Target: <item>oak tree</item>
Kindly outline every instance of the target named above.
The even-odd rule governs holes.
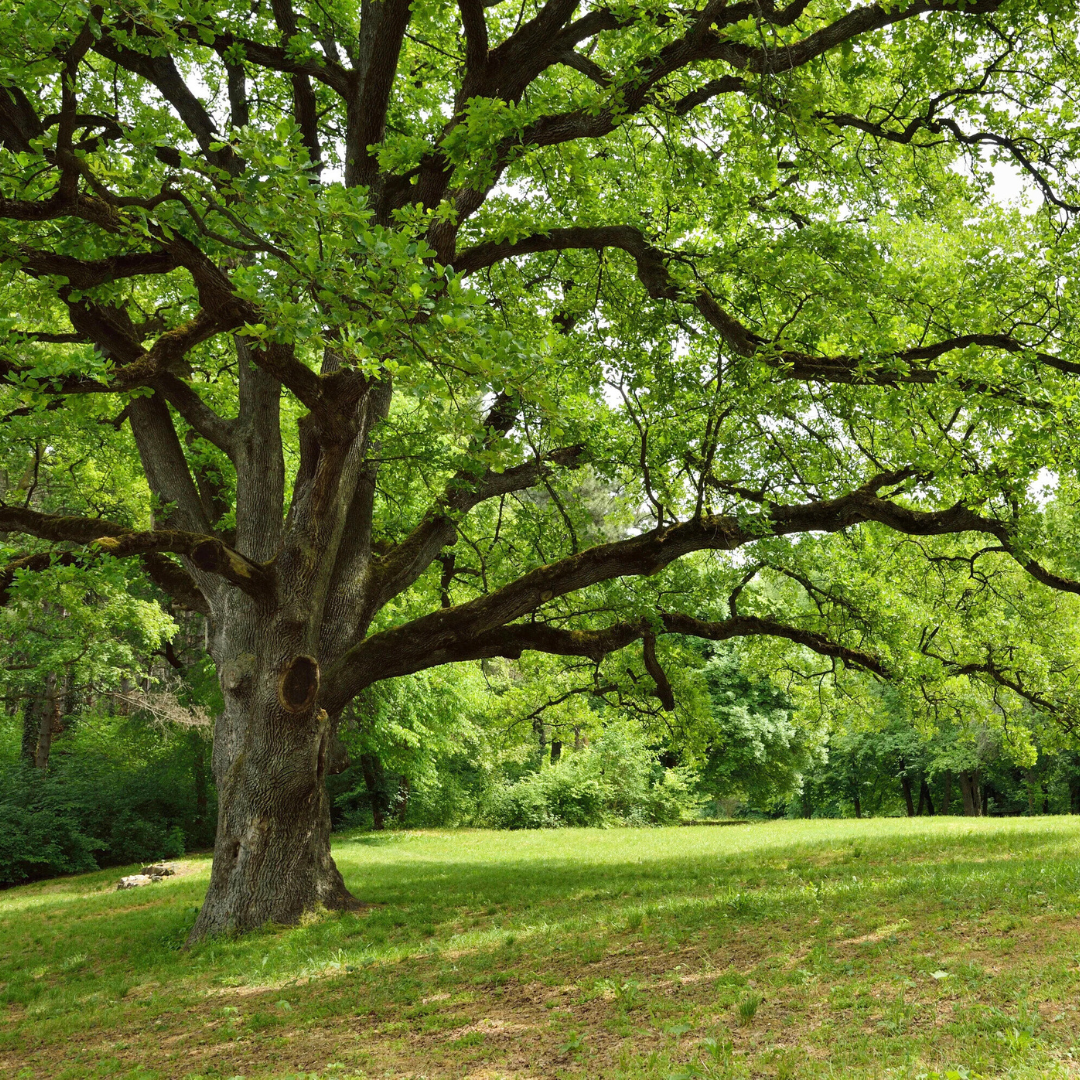
[[[663,705],[674,704],[663,637],[774,635],[854,666],[880,667],[873,653],[811,628],[714,604],[691,588],[707,557],[874,521],[905,534],[982,533],[1047,588],[1078,590],[1040,550],[1033,482],[1047,465],[1066,474],[1075,462],[1076,378],[1074,286],[1078,62],[1075,5],[1024,0],[753,0],[694,4],[507,0],[243,0],[5,1],[0,7],[0,196],[5,437],[57,445],[71,427],[96,433],[105,463],[137,455],[145,482],[106,502],[59,483],[51,497],[9,496],[0,510],[0,529],[23,539],[4,581],[72,560],[134,559],[177,606],[204,613],[224,695],[212,759],[221,807],[211,883],[192,936],[295,920],[310,906],[354,903],[330,855],[325,777],[337,718],[366,686],[437,665],[537,651],[594,660],[635,645]],[[1026,211],[989,198],[995,168],[1017,170],[1039,204]],[[593,509],[603,491],[627,518],[614,535]]]

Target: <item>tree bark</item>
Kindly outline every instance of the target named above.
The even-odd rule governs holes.
[[[538,717],[533,724],[534,734],[537,740],[537,760],[542,763],[547,753],[548,728]]]
[[[382,763],[376,754],[365,753],[360,756],[360,763],[366,786],[373,818],[373,829],[382,832],[385,828],[385,814],[382,789],[383,773]]]
[[[941,811],[942,815],[949,815],[951,810],[952,786],[953,775],[951,770],[946,770],[945,775],[943,798]]]
[[[45,691],[42,700],[34,758],[34,766],[41,770],[47,769],[53,740],[63,729],[60,712],[60,698],[57,685],[57,679],[55,673],[50,673],[47,678]]]
[[[192,941],[211,934],[241,933],[269,923],[294,924],[305,912],[316,908],[345,909],[356,906],[330,854],[330,806],[321,777],[326,725],[316,720],[290,728],[282,717],[263,713],[250,716],[238,751],[215,768],[219,793],[219,812],[212,873],[207,896],[192,931]]]
[[[861,819],[862,815],[861,801],[857,792],[854,796],[854,805],[855,815],[857,819]]]
[[[980,791],[978,769],[974,770],[961,770],[959,776],[964,806],[965,816],[980,817],[983,813],[982,795]]]
[[[196,820],[200,827],[204,827],[208,814],[208,780],[205,757],[205,740],[198,730],[193,730],[190,735],[193,751],[193,785],[195,797]]]
[[[225,705],[216,722],[212,766],[218,792],[218,820],[212,872],[207,895],[189,939],[194,941],[210,935],[242,933],[266,924],[293,924],[306,912],[320,907],[341,910],[356,906],[330,854],[330,807],[324,784],[331,730],[328,714],[316,705],[320,667],[305,647],[310,629],[234,590],[216,631],[214,645]]]
[[[33,694],[26,699],[23,711],[23,725],[21,749],[21,758],[28,766],[34,766],[39,736],[40,717],[44,710],[43,696],[39,694]]]
[[[907,773],[904,759],[901,758],[899,763],[901,772],[900,773],[900,779],[908,818],[916,816],[916,811],[913,801],[911,780]]]
[[[921,779],[920,788],[920,794],[917,815],[922,816],[925,808],[927,816],[934,816],[935,813],[930,790],[925,777]]]
[[[562,741],[553,739],[551,743],[550,755],[550,759],[552,763],[558,762],[561,758],[562,746]]]

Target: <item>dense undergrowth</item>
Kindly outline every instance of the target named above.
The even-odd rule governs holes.
[[[13,755],[0,756],[0,886],[118,865],[179,856],[188,850],[213,846],[217,798],[209,778],[210,744],[199,731],[156,730],[128,717],[88,716],[57,742],[47,770],[36,769]]]

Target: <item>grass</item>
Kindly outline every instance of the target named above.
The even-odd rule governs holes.
[[[207,882],[208,860],[187,859],[181,875],[137,891],[113,892],[120,869],[0,892],[0,1076],[17,1078],[273,1078],[435,1077],[689,1080],[693,1078],[1034,1078],[1080,1077],[1080,819],[954,819],[777,822],[740,829],[574,830],[522,833],[457,831],[340,836],[334,852],[352,890],[373,905],[360,915],[313,915],[302,925],[179,950]]]

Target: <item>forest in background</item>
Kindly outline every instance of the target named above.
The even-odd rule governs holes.
[[[534,654],[449,666],[380,683],[358,698],[346,715],[327,780],[335,828],[651,826],[695,820],[946,815],[1080,814],[1080,754],[1071,731],[1053,711],[932,666],[900,680],[829,662],[798,644],[758,638],[716,643],[668,637],[663,644],[676,707],[667,711],[638,661],[607,668]],[[2,676],[5,712],[0,722],[0,885],[175,856],[213,845],[217,806],[211,767],[213,723],[222,695],[206,648],[203,616],[168,610],[151,585],[101,564],[14,577],[0,619],[8,668]],[[937,629],[960,636],[990,619],[1032,622],[1020,574],[954,571],[966,558],[955,551],[939,555],[940,577],[929,589],[925,576],[896,577],[882,609],[869,607],[874,578],[856,576],[860,542],[849,536],[818,542],[817,558],[848,558],[848,605],[862,588],[869,618],[938,617]],[[760,608],[791,601],[790,578],[763,567],[740,567],[736,595]],[[596,528],[614,530],[612,504],[583,484]],[[893,564],[902,570],[905,543],[869,533],[872,558],[888,543]],[[798,582],[805,596],[837,588],[823,572]],[[1059,613],[1050,636],[1068,630]],[[1048,521],[1066,519],[1050,504]]]

